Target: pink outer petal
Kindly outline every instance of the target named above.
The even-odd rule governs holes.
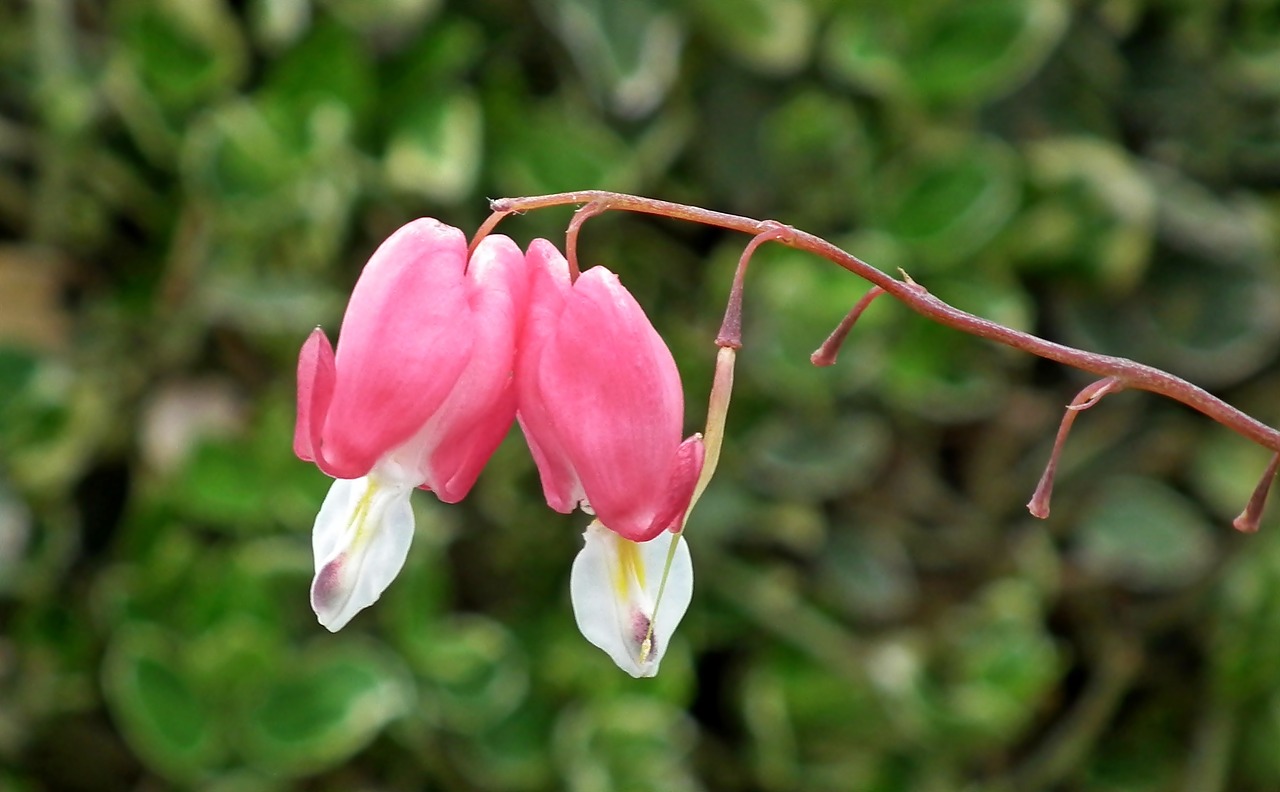
[[[472,256],[465,278],[470,313],[474,318],[475,335],[470,360],[451,393],[423,430],[422,465],[425,483],[444,502],[458,502],[469,492],[485,463],[508,432],[515,418],[516,396],[513,381],[517,337],[524,323],[527,304],[528,275],[524,255],[508,237],[495,235],[484,238]]]
[[[705,460],[705,448],[701,435],[694,435],[687,439],[678,447],[670,468],[667,487],[661,494],[662,498],[655,516],[645,533],[637,536],[630,536],[620,533],[623,537],[638,542],[646,542],[668,529],[678,533],[682,527],[682,522],[689,508]]]
[[[554,333],[547,339],[537,371],[536,387],[553,432],[578,475],[584,493],[601,522],[624,537],[647,535],[668,487],[671,467],[679,442],[684,406],[678,372],[670,352],[640,307],[614,274],[598,266],[579,276],[566,303]]]
[[[398,230],[375,251],[354,289],[343,323],[336,354],[336,383],[321,435],[330,474],[347,479],[366,475],[379,458],[415,435],[446,399],[470,358],[474,328],[463,278],[466,261],[466,240],[460,231],[431,219],[417,219]]]
[[[294,452],[303,461],[314,461],[324,470],[325,464],[320,452],[320,434],[333,392],[335,375],[334,356],[332,347],[324,331],[317,327],[310,335],[301,350],[297,372],[297,414],[294,437]]]
[[[539,366],[547,339],[555,330],[571,287],[567,261],[551,242],[542,239],[532,241],[526,256],[530,280],[529,309],[519,346],[515,381],[517,393],[518,419],[539,472],[548,506],[562,513],[570,513],[583,498],[582,488],[576,472],[557,435],[537,383]]]

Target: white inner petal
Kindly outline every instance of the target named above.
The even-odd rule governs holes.
[[[316,572],[311,591],[312,604],[320,623],[333,632],[341,629],[356,613],[375,602],[401,569],[406,559],[414,528],[410,498],[412,487],[398,482],[390,483],[373,474],[359,479],[335,481],[317,517],[313,531],[313,548]]]
[[[666,532],[646,543],[632,543],[593,521],[584,534],[585,546],[574,561],[571,577],[571,597],[578,627],[586,639],[607,653],[619,667],[636,677],[655,676],[672,634],[687,609],[692,596],[692,564],[687,546],[676,535]],[[656,617],[654,609],[666,562],[673,540],[677,542]]]

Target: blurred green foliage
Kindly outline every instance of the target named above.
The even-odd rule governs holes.
[[[1280,383],[1280,3],[1275,0],[475,0],[29,0],[0,4],[0,789],[22,791],[194,788],[235,792],[289,789],[744,790],[1259,792],[1280,786],[1280,524],[1247,538],[1229,532],[1268,455],[1192,412],[1145,395],[1120,394],[1080,418],[1063,461],[1052,518],[1038,523],[1024,511],[1065,404],[1086,379],[930,324],[882,299],[862,319],[835,369],[813,369],[806,358],[865,287],[834,267],[776,247],[760,251],[748,282],[746,340],[720,473],[689,524],[698,591],[657,680],[633,682],[577,635],[565,592],[583,520],[547,511],[517,432],[460,507],[415,497],[419,531],[406,569],[381,601],[336,637],[317,627],[308,607],[309,528],[328,481],[290,453],[295,353],[316,323],[335,335],[346,295],[368,253],[401,222],[426,214],[472,229],[487,215],[486,197],[596,188],[637,192],[785,222],[813,231],[971,311],[1061,341],[1143,360],[1196,380],[1274,424]],[[686,379],[689,431],[700,425],[715,351],[712,342],[742,238],[647,218],[608,215],[585,226],[583,259],[619,270],[670,342]],[[500,229],[520,240],[563,233],[567,209],[506,219]]]

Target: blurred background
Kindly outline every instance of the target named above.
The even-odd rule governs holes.
[[[1120,393],[1082,416],[1066,449],[1050,520],[1025,512],[1065,405],[1089,378],[926,322],[885,298],[864,316],[834,369],[814,369],[807,358],[866,286],[835,266],[778,247],[762,249],[749,276],[745,338],[721,471],[689,523],[696,596],[655,681],[633,681],[576,633],[566,590],[586,518],[549,512],[518,432],[501,449],[462,506],[415,494],[418,531],[407,567],[381,601],[335,637],[318,626],[308,606],[311,524],[329,481],[291,453],[295,355],[314,325],[335,336],[348,291],[372,249],[402,222],[426,214],[474,230],[492,197],[595,188],[627,191],[796,224],[973,312],[1063,342],[1146,361],[1196,381],[1271,424],[1280,421],[1280,2],[1269,0],[128,0],[0,1],[0,790],[766,790],[1196,792],[1280,790],[1280,522],[1274,509],[1255,537],[1230,530],[1269,455],[1190,410],[1145,394]],[[747,238],[652,218],[608,214],[584,226],[582,260],[619,271],[671,345],[685,377],[689,432],[700,428],[731,269]],[[569,209],[510,217],[498,228],[524,245],[536,235],[562,240]]]

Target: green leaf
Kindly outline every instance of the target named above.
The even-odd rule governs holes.
[[[553,704],[548,707],[545,699],[539,702],[528,702],[509,718],[480,733],[458,742],[457,755],[461,767],[474,789],[496,789],[533,792],[557,787],[556,780],[558,776],[552,755],[546,749],[547,736],[551,732],[559,707]]]
[[[818,558],[818,581],[827,599],[856,617],[882,623],[906,617],[920,600],[919,586],[908,551],[895,530],[868,520],[849,520],[860,530],[832,530]]]
[[[236,102],[223,105],[213,110],[189,128],[183,155],[183,174],[199,192],[206,192],[220,202],[270,193],[279,185],[294,179],[301,164],[300,152],[286,140],[279,130],[263,113],[258,105],[246,102]]]
[[[610,0],[548,0],[544,4],[558,34],[572,54],[582,77],[604,104],[623,116],[632,118],[647,115],[666,98],[678,74],[685,32],[680,18],[661,0],[631,0],[621,3]]]
[[[1010,221],[1018,207],[1020,185],[1019,162],[1006,145],[994,139],[979,139],[961,144],[949,144],[944,151],[924,156],[919,162],[909,158],[899,162],[878,176],[883,201],[873,210],[879,218],[879,227],[898,241],[913,247],[924,268],[954,266],[969,259]]]
[[[813,366],[808,356],[817,349],[866,291],[866,284],[840,268],[815,260],[812,256],[778,246],[764,246],[753,257],[750,277],[756,279],[751,299],[759,301],[759,307],[746,311],[744,341],[753,353],[739,357],[740,374],[769,395],[812,409],[828,410],[839,395],[867,387],[880,374],[884,361],[883,336],[876,331],[884,326],[887,315],[880,303],[874,304],[858,321],[836,366],[823,369]],[[741,249],[739,244],[717,250],[711,282],[729,284]],[[879,263],[882,267],[893,254],[886,250]],[[722,292],[713,292],[715,302],[723,301]]]
[[[397,189],[420,195],[426,199],[442,203],[457,203],[471,192],[479,175],[483,153],[483,117],[480,105],[474,94],[466,90],[459,90],[446,96],[425,96],[401,115],[391,135],[384,161],[388,182]]]
[[[638,179],[634,151],[598,118],[581,113],[581,109],[570,106],[562,108],[545,105],[533,112],[523,112],[519,121],[508,117],[498,122],[518,125],[522,133],[496,141],[501,146],[499,175],[504,193],[512,195],[530,195],[571,191],[587,187],[625,191],[633,189]]]
[[[795,203],[793,210],[814,225],[840,227],[859,211],[862,204],[876,199],[867,188],[873,152],[863,119],[852,100],[827,92],[808,89],[774,107],[762,124],[760,132],[761,159],[770,172],[771,182],[778,193],[788,195]]]
[[[456,616],[436,624],[429,641],[424,641],[417,648],[416,667],[422,677],[431,683],[429,697],[434,716],[447,728],[464,733],[478,733],[496,724],[513,712],[526,698],[529,682],[528,661],[521,645],[506,627],[499,623],[480,616]]]
[[[1065,277],[1085,277],[1116,293],[1133,289],[1146,271],[1153,247],[1156,223],[1156,191],[1125,149],[1106,140],[1081,137],[1062,137],[1037,141],[1026,148],[1030,184],[1037,195],[1010,230],[1018,254],[1028,268],[1047,270]]]
[[[973,746],[994,747],[1016,738],[1041,708],[1064,669],[1053,640],[1044,630],[1035,592],[1021,579],[1004,579],[990,584],[974,605],[949,626],[953,628],[941,653],[948,681],[939,703],[946,707],[947,742]]]
[[[1194,456],[1189,472],[1197,494],[1213,508],[1217,516],[1225,524],[1239,514],[1252,495],[1258,478],[1265,469],[1272,453],[1253,442],[1233,433],[1221,431],[1216,425],[1203,426],[1203,438],[1194,444]],[[1268,525],[1274,525],[1274,520],[1268,520]],[[1248,405],[1239,405],[1248,410]],[[1263,530],[1269,530],[1265,524]]]
[[[694,4],[693,9],[702,17],[703,31],[742,62],[761,71],[774,74],[787,74],[797,71],[807,63],[811,55],[816,24],[815,13],[808,0],[705,0]]]
[[[241,748],[256,764],[270,772],[294,775],[309,774],[340,763],[367,745],[391,720],[401,714],[413,693],[402,669],[379,648],[350,640],[332,644],[333,639],[318,639],[297,662],[281,670],[281,676],[264,688],[262,699],[246,713],[238,735]]]
[[[910,28],[907,20],[901,15],[872,8],[860,8],[838,12],[828,27],[822,45],[823,64],[836,76],[852,86],[888,97],[903,89],[906,80],[905,61],[901,56]]]
[[[286,134],[286,139],[299,146],[316,132],[310,128],[318,122],[314,115],[322,107],[356,124],[367,118],[377,95],[377,85],[368,52],[351,32],[335,24],[317,24],[299,44],[275,61],[257,98],[276,126]]]
[[[905,71],[916,92],[927,100],[969,100],[990,99],[1006,93],[1029,79],[1051,53],[1066,29],[1069,14],[1060,0],[968,0],[962,3],[943,4],[942,10],[912,47]]]
[[[884,421],[871,414],[847,414],[832,422],[812,421],[804,425],[783,414],[777,418],[764,421],[754,432],[748,443],[752,470],[748,475],[766,491],[774,495],[792,499],[820,501],[861,489],[877,475],[891,449],[891,433]]]
[[[1275,344],[1280,337],[1280,312],[1275,309],[1279,283],[1262,208],[1250,201],[1223,201],[1196,183],[1162,170],[1147,171],[1157,198],[1161,245],[1142,288],[1127,294],[1076,298],[1068,292],[1059,295],[1071,344],[1138,359],[1190,379],[1203,387],[1227,386],[1255,373],[1274,358]]]
[[[439,0],[320,0],[333,15],[352,28],[364,32],[380,32],[384,34],[413,32],[436,12],[441,4]]]
[[[223,749],[212,720],[209,703],[199,693],[187,673],[184,660],[168,637],[154,628],[136,625],[122,628],[109,646],[103,668],[103,684],[108,703],[126,739],[142,759],[157,772],[174,780],[191,781],[206,773],[221,757]]]
[[[246,72],[248,52],[239,28],[223,3],[210,0],[192,0],[181,3],[125,2],[113,7],[119,12],[114,22],[121,56],[129,61],[137,78],[165,108],[179,114],[192,111],[217,96],[230,93]]]
[[[888,401],[939,421],[962,421],[990,415],[1002,408],[1001,396],[1008,378],[1009,360],[1025,365],[1027,359],[946,327],[913,319],[903,322],[902,335],[889,344],[888,369],[880,386]],[[931,278],[927,282],[931,291],[943,300],[973,313],[1016,328],[1027,328],[1032,324],[1033,312],[1030,300],[1017,283],[986,275],[980,282],[973,275],[957,273],[945,278]]]
[[[1111,480],[1104,485],[1076,530],[1076,557],[1082,568],[1097,577],[1140,591],[1163,591],[1188,585],[1208,571],[1214,560],[1214,546],[1210,528],[1194,505],[1164,484],[1146,478],[1126,477]]]
[[[699,788],[687,758],[694,734],[693,726],[681,708],[652,698],[626,694],[565,710],[554,731],[554,750],[565,768],[569,790],[614,789],[660,789],[672,792],[692,792]]]
[[[1276,679],[1280,676],[1280,541],[1274,531],[1264,531],[1248,538],[1248,552],[1237,555],[1226,568],[1216,591],[1212,638],[1213,678],[1216,688],[1232,702],[1247,703],[1274,692]],[[1268,732],[1280,727],[1280,722],[1267,726]]]
[[[240,443],[207,441],[199,444],[186,466],[174,492],[176,502],[184,512],[197,519],[238,531],[257,531],[271,521],[270,501],[273,491],[263,487],[260,467],[251,459],[246,459],[244,446]]]

